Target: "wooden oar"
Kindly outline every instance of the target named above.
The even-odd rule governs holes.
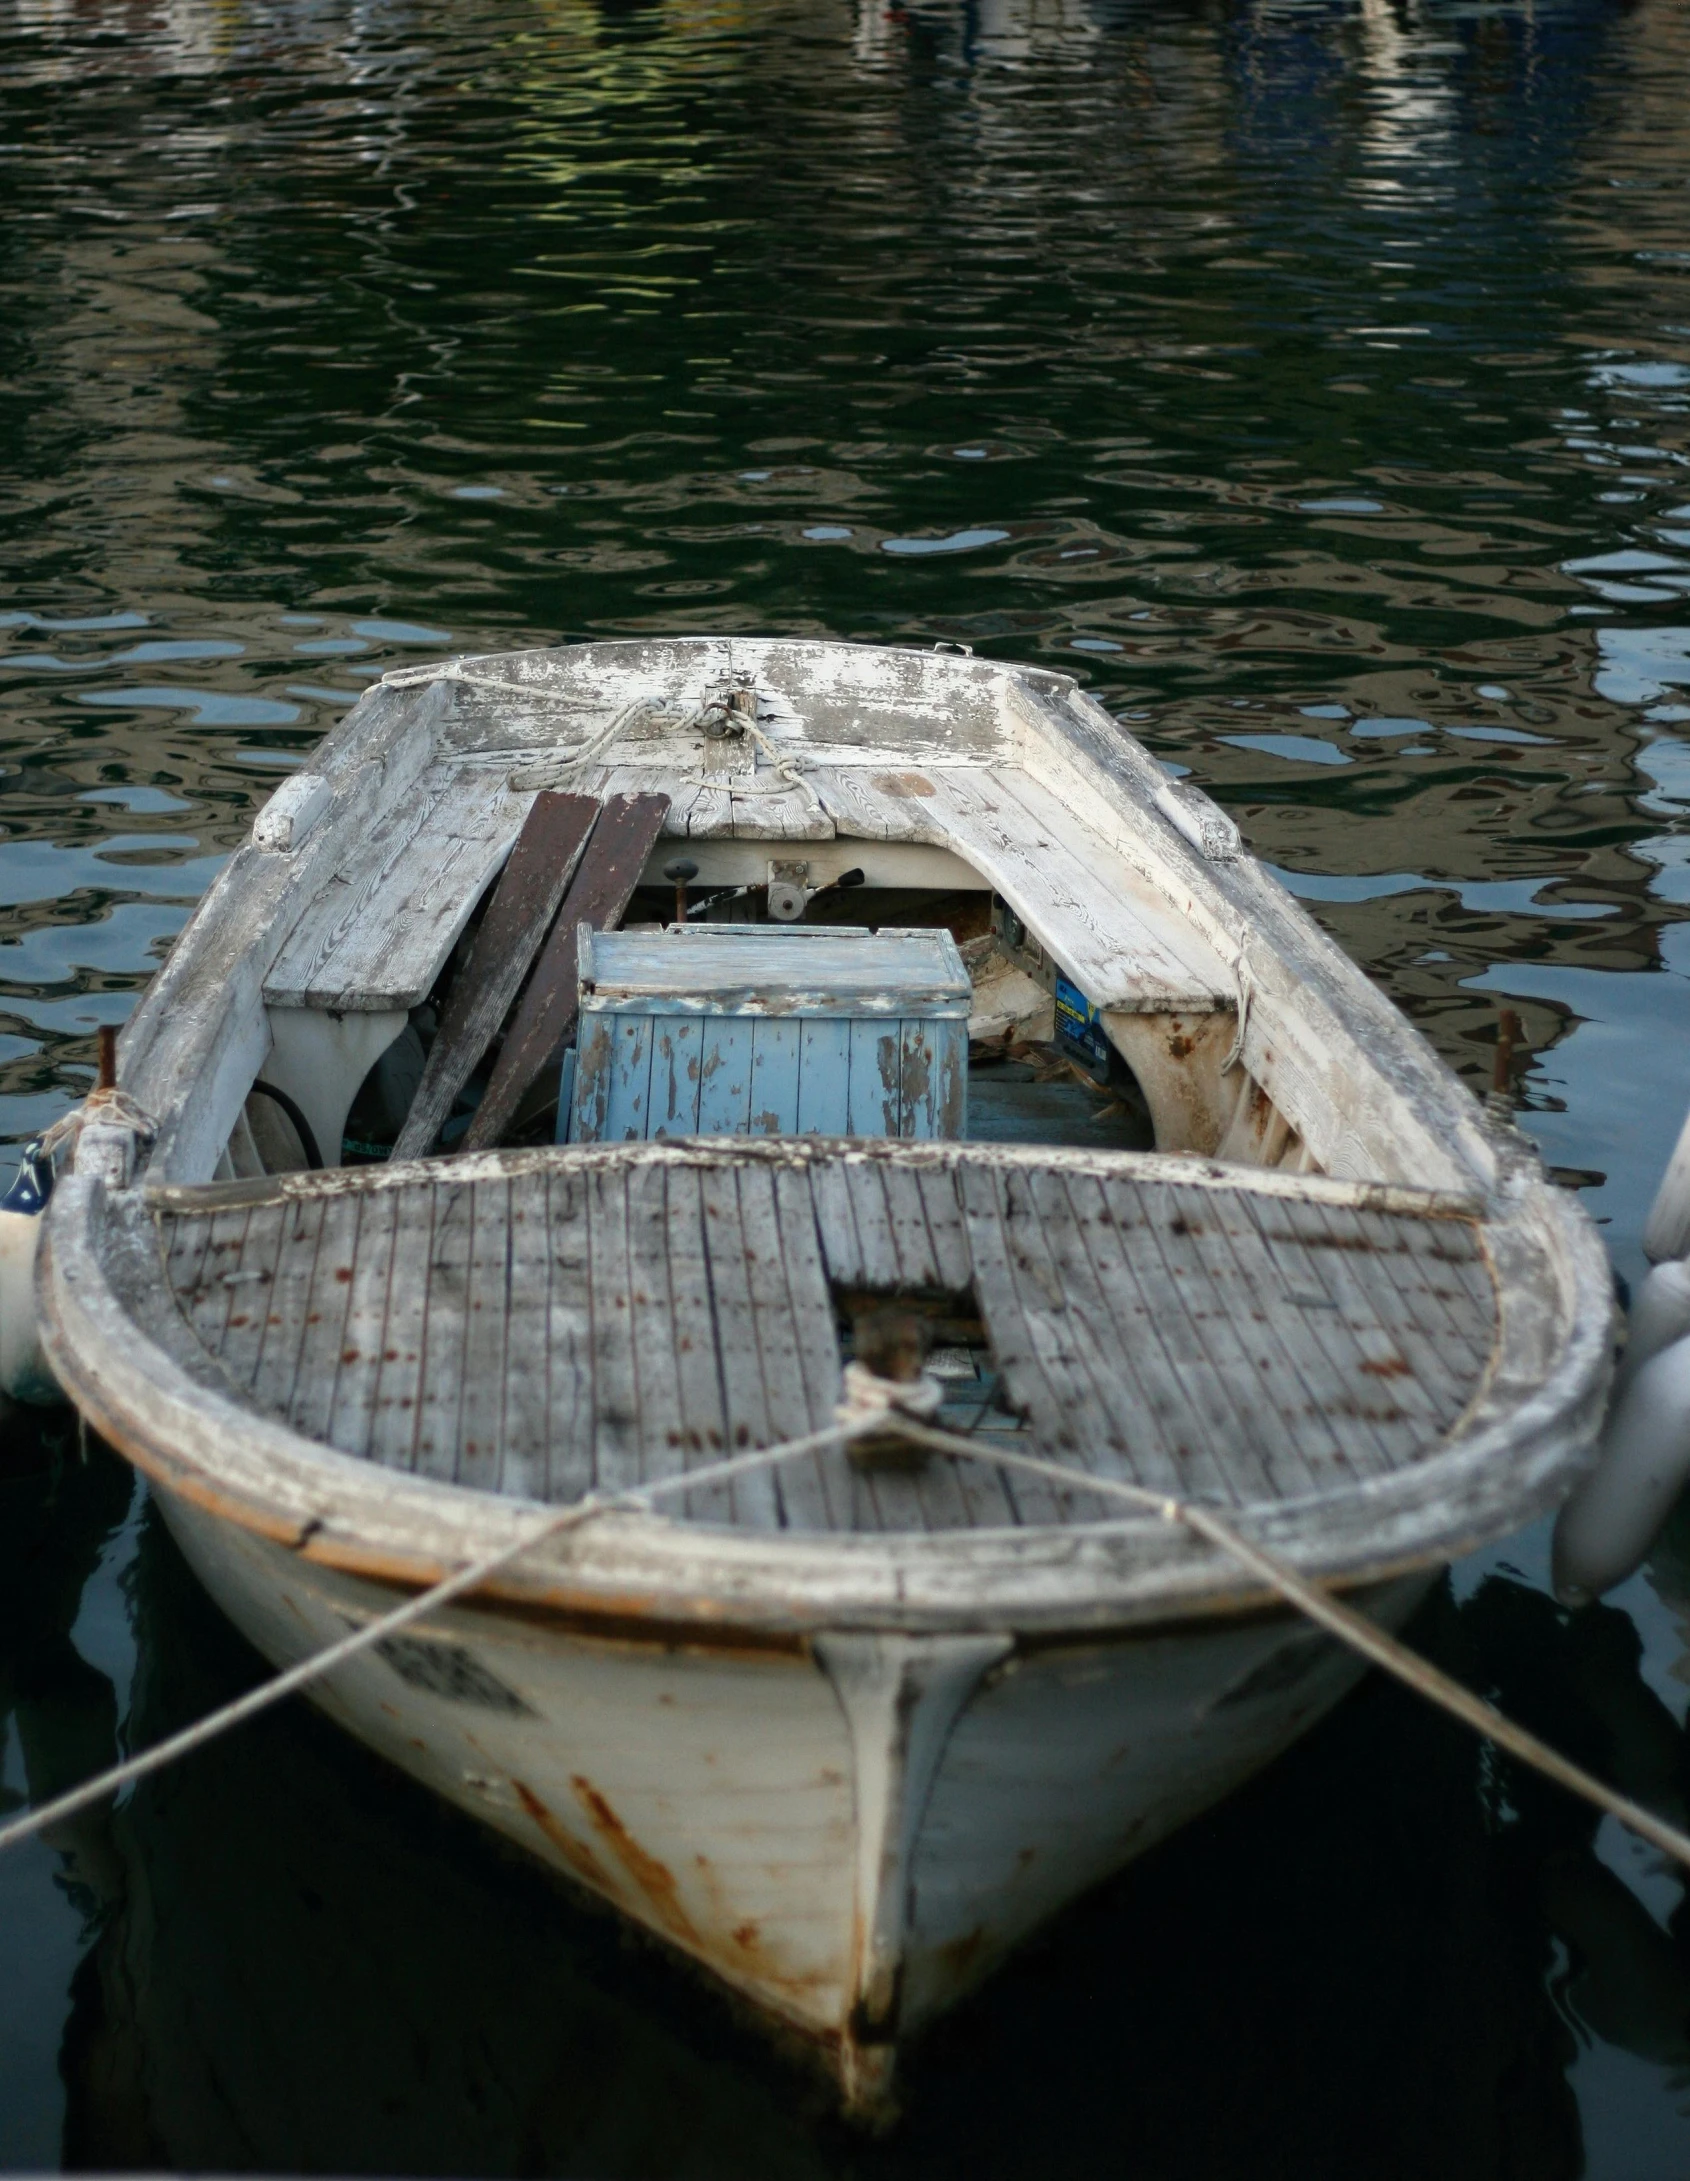
[[[552,1059],[574,1023],[579,1003],[576,930],[583,922],[595,929],[613,928],[626,909],[668,813],[669,799],[661,794],[609,797],[565,896],[550,935],[462,1146],[469,1151],[495,1145],[531,1084]]]
[[[473,942],[469,959],[450,991],[419,1087],[391,1156],[397,1161],[429,1153],[459,1094],[487,1050],[517,995],[577,870],[601,807],[594,798],[543,791],[532,805]]]

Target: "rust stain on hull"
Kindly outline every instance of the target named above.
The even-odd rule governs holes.
[[[784,1995],[799,2012],[784,2018],[796,2022],[801,2014],[806,2034],[813,2033],[814,1994],[828,1990],[836,1982],[833,1972],[825,1968],[799,1973],[784,1965],[767,1945],[760,1921],[733,1910],[724,1894],[718,1874],[708,1857],[698,1852],[692,1863],[709,1898],[711,1932],[726,1931],[731,1948],[714,1944],[708,1964],[742,1991],[751,1979],[771,1993]]]
[[[588,1845],[577,1839],[563,1826],[540,1798],[521,1780],[512,1778],[512,1786],[523,1808],[576,1877],[608,1897],[618,1899],[620,1890]]]
[[[575,1775],[570,1782],[582,1808],[607,1847],[615,1854],[662,1927],[681,1944],[693,1950],[703,1950],[702,1940],[680,1900],[674,1876],[664,1864],[635,1840],[605,1797],[583,1776]]]

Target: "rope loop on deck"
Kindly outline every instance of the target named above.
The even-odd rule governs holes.
[[[931,1421],[943,1403],[945,1389],[939,1380],[925,1374],[911,1380],[897,1380],[879,1375],[859,1360],[851,1360],[844,1366],[842,1398],[834,1410],[837,1423],[854,1433],[872,1426],[881,1426],[905,1417],[924,1423]]]
[[[611,718],[572,749],[552,752],[530,765],[512,769],[506,783],[513,792],[562,788],[579,771],[607,751],[662,704],[663,700],[641,697],[620,708]],[[470,686],[497,686],[472,681]]]

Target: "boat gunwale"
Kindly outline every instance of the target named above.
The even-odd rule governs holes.
[[[1218,1551],[1156,1515],[1069,1526],[888,1533],[759,1532],[619,1510],[546,1545],[487,1589],[534,1606],[707,1625],[822,1626],[1099,1626],[1258,1606],[1265,1594]],[[560,1507],[394,1471],[319,1443],[253,1411],[217,1384],[210,1355],[202,1380],[145,1329],[146,1312],[168,1312],[185,1342],[194,1339],[162,1274],[150,1193],[71,1174],[43,1247],[40,1274],[47,1353],[95,1427],[160,1485],[318,1561],[389,1583],[424,1583],[499,1548]],[[1480,1224],[1488,1243],[1506,1228],[1560,1266],[1562,1338],[1552,1368],[1519,1399],[1417,1463],[1322,1494],[1248,1505],[1236,1513],[1239,1529],[1309,1574],[1351,1585],[1436,1566],[1518,1528],[1562,1498],[1589,1460],[1609,1374],[1611,1293],[1599,1237],[1547,1181],[1527,1174],[1523,1201]],[[152,1289],[135,1309],[114,1288],[110,1258],[128,1243]],[[1499,1283],[1499,1347],[1508,1328],[1507,1289]],[[521,1152],[477,1155],[494,1163],[532,1158]],[[599,1147],[593,1157],[648,1151],[638,1147]]]
[[[772,1137],[698,1136],[593,1144],[507,1148],[353,1167],[324,1168],[205,1183],[142,1182],[142,1200],[155,1212],[188,1214],[438,1183],[466,1185],[528,1174],[650,1164],[715,1167],[725,1160],[795,1168],[837,1160],[939,1168],[962,1164],[1010,1168],[1037,1167],[1172,1186],[1225,1189],[1380,1213],[1484,1224],[1487,1209],[1482,1195],[1393,1182],[1289,1172],[1194,1154],[995,1142],[972,1139],[913,1139],[805,1135]]]

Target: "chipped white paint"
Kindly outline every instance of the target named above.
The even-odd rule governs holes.
[[[1187,782],[1169,781],[1155,793],[1156,807],[1210,860],[1229,860],[1241,852],[1241,836],[1235,823],[1204,793]]]
[[[387,1653],[350,1662],[316,1701],[380,1754],[701,1965],[818,2051],[857,2110],[875,2111],[890,2095],[895,2050],[973,1987],[1067,1901],[1231,1791],[1331,1707],[1360,1671],[1350,1656],[1281,1614],[1019,1652],[1007,1634],[916,1639],[837,1632],[804,1646],[743,1647],[728,1634],[646,1645],[557,1623],[447,1610]],[[165,1493],[165,1519],[197,1574],[253,1644],[280,1666],[326,1644],[396,1602],[394,1592],[319,1566]],[[1399,1627],[1426,1588],[1419,1575],[1374,1591],[1368,1608],[1384,1625]]]

